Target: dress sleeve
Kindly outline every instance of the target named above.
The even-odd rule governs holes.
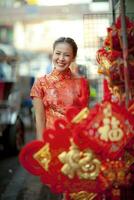
[[[83,106],[84,107],[88,106],[87,107],[89,106],[90,99],[90,95],[89,82],[87,79],[83,78],[81,78],[81,99],[80,99]]]
[[[30,94],[31,98],[37,97],[38,98],[42,99],[44,95],[42,84],[41,78],[38,78],[33,85],[31,89]]]
[[[79,90],[80,91],[78,96],[75,102],[78,104],[76,105],[78,105],[82,108],[87,107],[89,106],[89,102],[90,98],[89,100],[90,95],[89,84],[88,80],[84,78],[80,78],[79,81],[79,86],[78,85],[77,83],[78,88],[79,87]]]

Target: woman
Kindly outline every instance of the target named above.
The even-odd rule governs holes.
[[[54,42],[53,47],[53,51],[52,60],[54,68],[52,72],[49,74],[39,78],[37,80],[34,84],[31,90],[31,96],[33,99],[33,104],[35,112],[36,125],[37,133],[37,139],[42,140],[42,133],[45,128],[52,128],[54,125],[54,121],[59,118],[65,119],[66,112],[69,108],[73,106],[80,109],[88,105],[88,101],[89,91],[88,84],[85,79],[74,76],[69,67],[75,59],[77,55],[77,46],[74,40],[70,38],[61,37]]]

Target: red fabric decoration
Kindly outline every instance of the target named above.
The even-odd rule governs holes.
[[[20,156],[19,154],[19,158],[21,162],[21,163],[23,166],[25,168],[31,173],[34,175],[39,176],[44,173],[44,171],[40,165],[39,167],[39,165],[35,159],[33,159],[33,154],[43,147],[44,143],[44,142],[39,141],[35,140],[36,141],[33,141],[27,144],[21,151]]]
[[[109,78],[110,86],[117,86],[124,87],[125,89],[124,75],[124,71],[123,52],[122,42],[121,27],[121,17],[119,16],[116,21],[114,25],[113,25],[107,29],[107,36],[105,40],[103,45],[97,52],[96,58],[99,65],[98,73],[103,74]],[[133,84],[134,78],[134,22],[130,21],[130,20],[127,16],[126,19],[127,30],[128,46],[128,70],[130,82],[130,90],[132,94],[134,97],[134,93],[132,88],[134,87],[134,82]]]
[[[108,84],[108,82],[105,78],[103,81],[103,91],[104,95],[103,96],[104,100],[108,101],[111,100],[111,94]]]
[[[54,130],[50,129],[45,131],[44,134],[44,141],[42,142],[38,141],[34,141],[26,145],[22,150],[19,156],[19,159],[24,168],[28,170],[32,174],[41,176],[41,180],[44,184],[49,185],[51,189],[54,193],[73,192],[78,192],[81,190],[83,190],[97,192],[104,190],[105,186],[104,181],[101,177],[103,175],[98,176],[97,181],[87,180],[81,180],[76,176],[73,177],[75,178],[69,178],[63,174],[61,172],[61,168],[63,164],[60,162],[58,156],[60,153],[69,151],[71,134],[70,130],[64,127],[64,124],[61,129],[59,125],[58,130]],[[51,160],[49,165],[49,169],[48,171],[43,169],[33,158],[35,153],[35,148],[37,153],[38,150],[39,152],[39,146],[40,148],[46,144],[50,144]],[[59,121],[56,121],[56,126],[61,123],[60,119]],[[90,188],[89,189],[89,184],[91,184]]]
[[[98,104],[90,110],[90,113],[87,119],[83,121],[72,130],[75,143],[82,149],[88,148],[89,147],[104,158],[104,159],[108,158],[112,159],[119,158],[125,146],[132,138],[134,133],[133,127],[134,119],[132,115],[126,110],[124,106],[120,106],[112,102],[104,101],[103,103],[99,104]]]
[[[28,170],[32,174],[40,176],[43,183],[49,186],[54,193],[66,193],[68,194],[77,193],[81,191],[97,193],[103,193],[108,188],[112,187],[115,180],[120,184],[126,184],[129,167],[123,158],[125,150],[124,149],[130,142],[133,137],[134,129],[134,119],[126,109],[110,102],[104,101],[97,105],[92,109],[90,111],[87,116],[77,123],[76,124],[72,112],[80,114],[75,108],[71,108],[67,113],[68,123],[61,119],[56,121],[55,124],[56,129],[49,129],[44,131],[43,141],[33,141],[25,146],[22,150],[19,156],[20,161],[24,168]],[[122,179],[118,178],[118,174],[120,171],[124,173]],[[118,159],[122,157],[122,160]]]

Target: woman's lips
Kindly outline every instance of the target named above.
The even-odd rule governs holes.
[[[66,64],[62,63],[56,63],[60,66],[64,66]]]

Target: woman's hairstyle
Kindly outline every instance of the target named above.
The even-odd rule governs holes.
[[[53,47],[53,51],[55,49],[56,45],[60,43],[65,43],[63,42],[70,44],[73,50],[73,54],[74,58],[76,57],[77,53],[77,49],[78,49],[77,45],[73,39],[68,37],[61,37],[59,38],[54,42]]]

